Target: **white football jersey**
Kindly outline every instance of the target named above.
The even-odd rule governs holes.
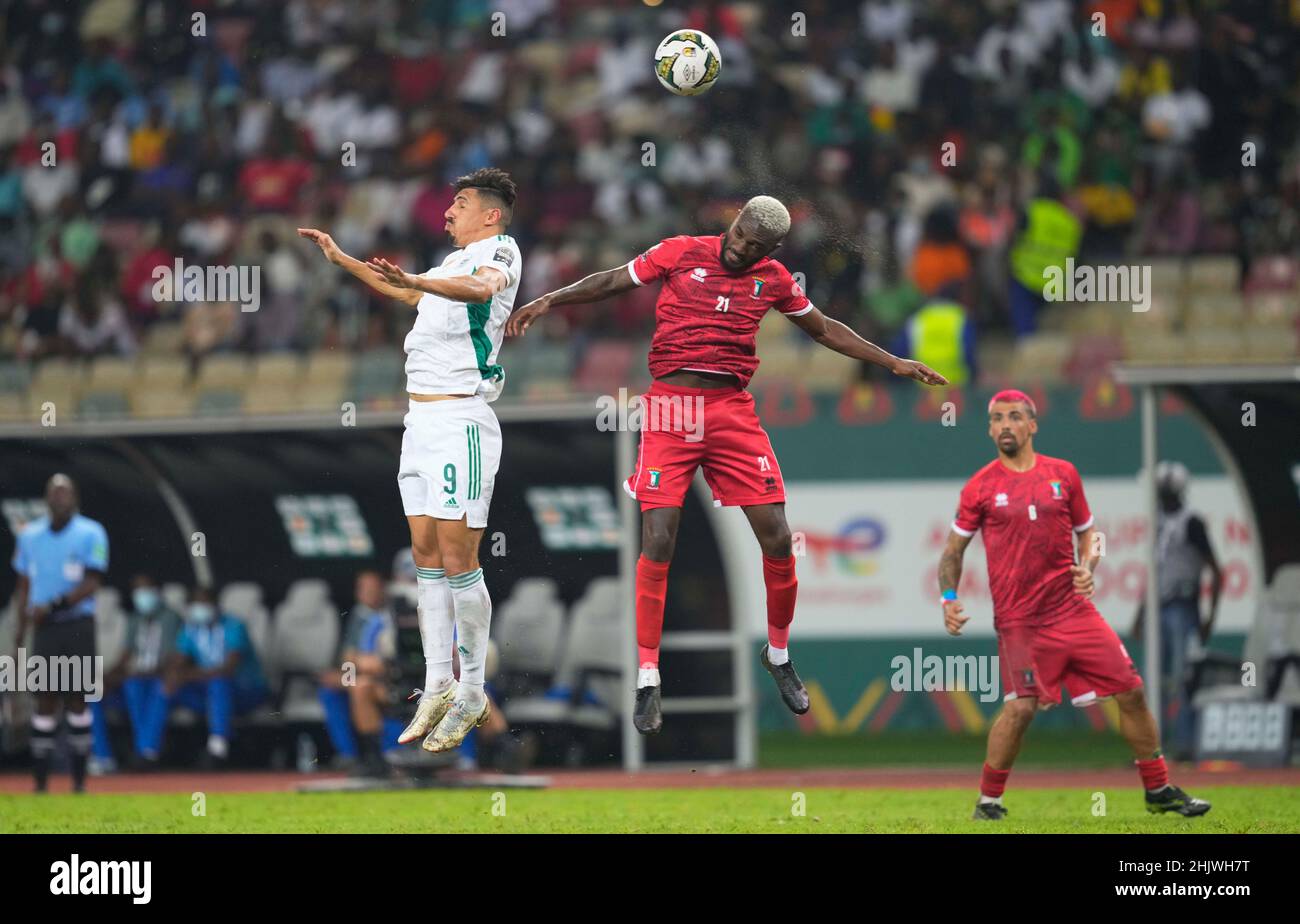
[[[514,239],[508,235],[495,235],[472,243],[448,255],[441,265],[422,274],[429,279],[473,275],[478,268],[488,266],[499,270],[507,278],[507,286],[482,304],[468,304],[425,293],[418,303],[415,325],[405,339],[407,390],[413,394],[479,394],[488,402],[496,400],[504,387],[504,370],[496,363],[507,318],[512,310],[521,278],[522,256]]]

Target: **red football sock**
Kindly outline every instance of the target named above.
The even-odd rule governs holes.
[[[790,627],[794,614],[798,583],[795,571],[795,560],[793,556],[774,558],[763,555],[763,569],[767,598],[768,640],[771,647],[784,649],[788,647]]]
[[[980,789],[981,795],[991,798],[999,798],[1003,795],[1011,769],[1002,770],[994,769],[985,762],[982,772]]]
[[[638,651],[638,664],[658,666],[666,596],[667,576],[670,563],[650,560],[641,555],[637,563],[635,599]]]
[[[1160,789],[1169,784],[1168,769],[1163,755],[1147,760],[1135,760],[1136,765],[1144,786],[1149,791]]]

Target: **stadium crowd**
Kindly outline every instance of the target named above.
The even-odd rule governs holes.
[[[4,5],[0,69],[0,359],[126,355],[163,343],[196,359],[217,351],[396,350],[410,325],[406,312],[323,266],[293,234],[296,226],[326,227],[345,250],[424,270],[448,252],[442,223],[453,177],[490,163],[512,172],[522,192],[511,230],[527,259],[520,304],[577,276],[623,262],[665,236],[720,230],[736,203],[760,191],[786,200],[796,222],[779,258],[803,276],[815,304],[886,345],[909,335],[908,319],[935,297],[959,306],[971,371],[977,351],[973,334],[1026,335],[1035,321],[1017,317],[1016,253],[1036,202],[1055,201],[1074,219],[1080,261],[1232,254],[1244,288],[1264,256],[1293,274],[1300,235],[1300,147],[1295,143],[1300,6],[1280,0],[917,0],[701,2],[673,10],[630,0],[372,0],[360,8],[337,1],[12,0]],[[723,79],[704,97],[675,98],[654,81],[652,51],[661,35],[682,24],[709,32],[722,48]],[[261,266],[261,308],[243,313],[234,302],[158,300],[154,269],[187,264]],[[653,325],[654,291],[639,290],[608,306],[548,317],[542,339],[564,344],[576,360],[591,337],[644,340]]]

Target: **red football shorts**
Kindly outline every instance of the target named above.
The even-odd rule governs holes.
[[[713,493],[715,506],[747,506],[785,502],[784,482],[769,438],[758,421],[753,395],[739,386],[710,389],[686,388],[655,381],[642,399],[641,437],[635,471],[624,483],[625,490],[639,501],[641,509],[681,506],[698,467],[703,467],[705,478]]]
[[[1091,605],[1077,614],[1049,625],[1020,625],[998,630],[999,661],[1005,701],[1021,697],[1038,697],[1040,706],[1049,707],[1059,703],[1062,685],[1066,687],[1073,703],[1079,707],[1142,686],[1142,680],[1118,635]]]

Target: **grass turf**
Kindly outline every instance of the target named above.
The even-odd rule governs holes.
[[[804,789],[805,814],[795,815],[796,797],[789,789],[591,790],[509,791],[501,799],[488,790],[433,790],[375,793],[295,794],[208,794],[203,817],[193,815],[190,795],[51,795],[43,797],[0,795],[0,833],[598,833],[631,832],[692,833],[979,833],[1300,833],[1300,803],[1286,787],[1221,787],[1198,789],[1195,794],[1215,803],[1212,813],[1199,819],[1148,815],[1135,788],[1105,791],[1107,815],[1095,817],[1093,792],[1080,788],[1012,791],[1006,797],[1011,816],[1000,824],[970,822],[973,799],[967,790],[882,790]]]
[[[923,766],[930,767],[967,767],[977,776],[985,758],[987,736],[927,731],[900,731],[882,735],[806,735],[795,732],[766,732],[760,735],[759,765],[769,768]],[[1016,768],[1086,769],[1129,766],[1133,758],[1127,745],[1118,734],[1069,730],[1039,730],[1031,728],[1016,762]]]

